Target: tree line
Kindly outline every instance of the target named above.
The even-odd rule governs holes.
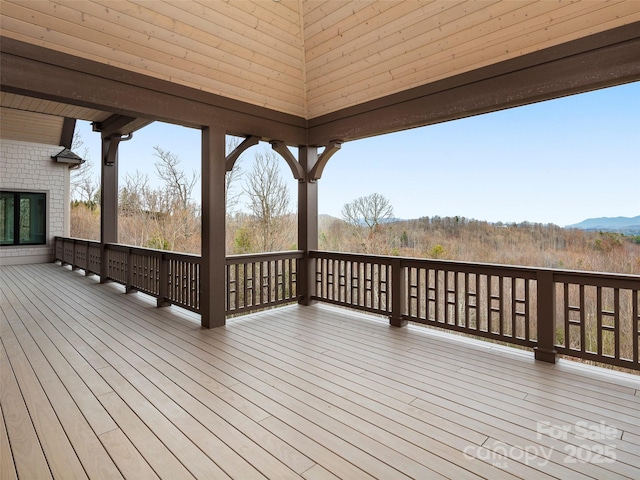
[[[565,229],[552,224],[528,223],[493,223],[461,217],[426,217],[410,220],[394,219],[393,207],[383,195],[373,193],[345,204],[338,219],[321,214],[319,224],[319,249],[326,250],[384,255],[453,260],[636,274],[640,272],[640,238],[607,232],[591,232],[574,229]],[[156,182],[152,182],[148,175],[138,171],[125,177],[119,190],[119,242],[143,247],[200,254],[200,238],[201,212],[199,202],[193,198],[193,191],[199,180],[198,172],[185,172],[178,155],[156,146],[153,152]],[[297,217],[291,204],[291,195],[279,169],[280,160],[274,152],[266,149],[255,153],[251,168],[244,172],[240,161],[227,174],[225,185],[227,214],[226,249],[229,255],[297,249]],[[71,235],[78,238],[99,240],[99,184],[91,174],[91,161],[73,173],[72,184]],[[235,148],[236,142],[229,142],[228,150]]]

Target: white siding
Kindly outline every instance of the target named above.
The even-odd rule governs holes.
[[[55,163],[51,157],[61,151],[63,147],[8,140],[0,140],[0,189],[14,191],[45,192],[47,196],[47,244],[34,246],[5,246],[0,248],[0,264],[6,265],[10,264],[39,263],[53,261],[54,255],[54,237],[65,235],[65,218],[68,214],[68,207],[66,199],[68,198],[69,170],[67,165]]]

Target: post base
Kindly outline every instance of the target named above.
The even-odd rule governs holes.
[[[536,347],[534,347],[534,351],[535,359],[549,363],[556,364],[556,358],[557,352],[555,349],[551,350],[543,349]]]
[[[389,317],[389,322],[390,326],[399,327],[403,327],[407,325],[409,321],[403,318],[399,318]]]
[[[157,306],[158,308],[167,307],[171,306],[171,302],[165,299],[162,299],[158,298],[157,301]]]
[[[305,297],[304,297],[300,299],[298,303],[303,306],[310,306],[314,305],[318,303],[318,301],[314,299],[309,299]]]

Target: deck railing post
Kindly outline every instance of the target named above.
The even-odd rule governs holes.
[[[159,269],[159,295],[157,301],[157,307],[166,307],[172,305],[168,299],[169,283],[169,267],[168,269],[169,262],[165,254],[162,254],[160,258]]]
[[[392,271],[391,278],[392,310],[389,320],[391,326],[401,327],[406,326],[408,322],[404,316],[406,291],[405,290],[406,279],[405,270],[402,264],[402,258],[393,258],[391,266]]]
[[[132,249],[128,247],[127,251],[125,268],[126,278],[125,293],[135,293],[139,290],[133,286],[134,280],[133,254]]]
[[[85,272],[85,276],[92,276],[93,274],[90,270],[90,243],[88,240],[85,244],[85,266],[84,270]]]
[[[76,263],[76,250],[77,244],[76,239],[72,240],[72,256],[71,263],[72,271],[74,271],[78,269],[78,267]]]
[[[534,349],[536,359],[555,364],[557,351],[555,349],[555,318],[556,312],[555,303],[555,285],[552,271],[539,270],[537,274],[537,345]]]

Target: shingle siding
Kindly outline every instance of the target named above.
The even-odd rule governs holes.
[[[36,246],[7,246],[0,248],[0,264],[35,263],[53,261],[55,250],[54,237],[65,235],[65,216],[69,213],[67,204],[69,170],[67,165],[54,163],[51,156],[60,152],[63,147],[6,140],[0,140],[0,189],[14,191],[45,192],[47,196],[47,244]]]

